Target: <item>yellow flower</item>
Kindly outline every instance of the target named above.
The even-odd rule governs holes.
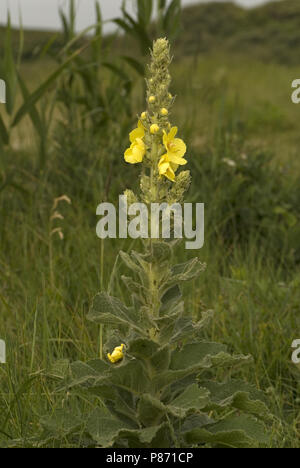
[[[162,108],[160,111],[161,115],[163,116],[167,116],[169,112],[168,111],[166,108]]]
[[[121,345],[117,347],[113,350],[112,354],[108,353],[107,356],[109,360],[111,363],[115,363],[119,361],[124,358],[123,349],[125,346],[126,345],[122,344]]]
[[[159,126],[156,124],[152,124],[150,128],[150,132],[153,134],[156,134],[159,130]]]
[[[156,101],[155,95],[154,97],[152,94],[149,98],[149,103],[152,104]]]
[[[144,138],[145,134],[145,130],[143,125],[141,121],[139,119],[138,123],[138,127],[135,129],[129,134],[130,142],[132,143],[136,142],[134,141],[139,138],[140,139]]]
[[[145,135],[145,130],[141,121],[138,122],[138,127],[131,132],[129,136],[131,144],[130,148],[127,149],[124,154],[125,161],[131,164],[134,164],[142,162],[146,151],[146,147],[143,139]]]
[[[126,162],[132,164],[141,163],[145,154],[146,150],[145,145],[142,139],[138,138],[137,138],[126,151],[125,150],[124,157]]]
[[[158,165],[159,169],[159,174],[163,175],[173,182],[175,179],[175,173],[177,170],[179,165],[183,165],[187,164],[187,160],[183,158],[186,152],[186,146],[182,139],[175,138],[178,130],[177,127],[172,127],[168,135],[164,130],[163,142],[166,149],[167,153],[162,156],[160,160]]]
[[[172,181],[175,181],[175,172],[178,166],[175,165],[169,162],[167,155],[168,157],[167,153],[166,155],[162,156],[160,160],[158,165],[159,169],[159,174],[162,175],[163,175]]]

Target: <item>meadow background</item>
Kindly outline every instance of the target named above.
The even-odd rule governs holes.
[[[227,344],[236,353],[253,354],[254,364],[239,372],[238,376],[266,391],[271,411],[276,415],[272,446],[300,448],[300,369],[291,362],[292,341],[300,337],[300,157],[300,107],[291,102],[291,82],[300,76],[300,6],[297,0],[285,0],[249,10],[222,3],[196,5],[181,10],[179,0],[168,11],[162,0],[157,23],[151,21],[148,2],[138,2],[137,18],[124,15],[116,21],[119,31],[103,38],[101,26],[101,0],[97,9],[98,25],[82,34],[76,33],[74,3],[70,2],[69,16],[62,15],[62,33],[16,31],[9,26],[0,29],[0,78],[7,80],[7,104],[0,107],[0,336],[7,344],[7,365],[0,365],[0,447],[17,438],[30,447],[30,438],[40,433],[44,416],[65,405],[67,396],[58,390],[56,379],[67,360],[86,360],[100,355],[100,330],[85,319],[91,299],[100,288],[127,300],[119,277],[126,270],[117,257],[119,249],[139,248],[138,241],[100,240],[96,237],[96,206],[104,200],[115,202],[124,189],[138,186],[138,168],[127,166],[123,159],[129,132],[134,126],[137,114],[144,110],[144,75],[152,39],[165,34],[172,41],[172,93],[177,96],[171,120],[181,128],[181,137],[188,143],[188,160],[193,180],[187,200],[206,204],[206,242],[199,255],[207,265],[206,273],[185,290],[186,307],[197,319],[204,310],[213,309],[215,314],[208,338]],[[195,255],[182,248],[177,254],[179,261]],[[69,402],[75,414],[80,403],[76,400]],[[54,203],[63,194],[66,199]]]

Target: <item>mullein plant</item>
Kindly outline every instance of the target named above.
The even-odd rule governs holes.
[[[225,345],[204,340],[203,332],[212,318],[212,311],[205,312],[196,323],[184,306],[180,285],[196,278],[205,271],[205,266],[197,257],[182,264],[172,265],[173,251],[179,240],[143,239],[143,252],[119,253],[131,274],[121,278],[131,294],[131,305],[126,305],[117,298],[101,292],[95,296],[88,317],[93,323],[105,325],[110,330],[104,349],[105,360],[95,359],[85,363],[77,361],[71,364],[67,385],[68,393],[73,389],[84,393],[96,397],[97,404],[89,415],[68,417],[66,424],[52,422],[45,425],[45,440],[57,439],[63,427],[63,437],[85,446],[138,448],[207,447],[254,447],[268,444],[268,433],[266,429],[272,421],[262,393],[252,386],[238,380],[222,379],[232,373],[234,368],[252,361],[250,356],[230,355]],[[147,109],[140,115],[136,129],[130,133],[130,146],[123,155],[129,164],[141,164],[140,191],[138,195],[129,190],[125,191],[129,204],[138,201],[146,203],[182,203],[191,178],[189,171],[179,171],[186,163],[186,145],[177,135],[178,129],[171,125],[169,118],[174,99],[170,92],[170,51],[167,39],[159,39],[154,42],[147,81]]]

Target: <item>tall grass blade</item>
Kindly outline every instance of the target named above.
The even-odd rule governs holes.
[[[16,115],[11,126],[15,127],[24,117],[26,115],[30,112],[32,108],[45,94],[49,88],[62,73],[75,58],[78,57],[87,46],[83,46],[83,47],[73,53],[62,65],[57,68],[55,72],[50,75],[28,98],[25,103],[21,106]]]
[[[4,47],[4,74],[6,82],[7,87],[6,94],[6,109],[9,115],[12,115],[14,108],[16,89],[16,85],[17,81],[15,64],[13,54],[12,40],[11,21],[10,15],[8,12],[7,24],[5,36]]]

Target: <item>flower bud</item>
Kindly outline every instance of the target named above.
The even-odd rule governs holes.
[[[123,349],[125,346],[126,345],[122,344],[121,345],[117,347],[113,350],[112,354],[108,353],[107,356],[109,360],[111,363],[115,363],[123,359],[124,355],[123,353]]]
[[[152,104],[156,101],[155,95],[154,97],[152,94],[149,98],[149,103]]]
[[[156,124],[152,124],[150,128],[150,132],[153,134],[156,134],[159,130],[159,126]]]
[[[162,108],[160,111],[161,115],[163,116],[167,116],[169,112],[168,111],[166,108]]]

